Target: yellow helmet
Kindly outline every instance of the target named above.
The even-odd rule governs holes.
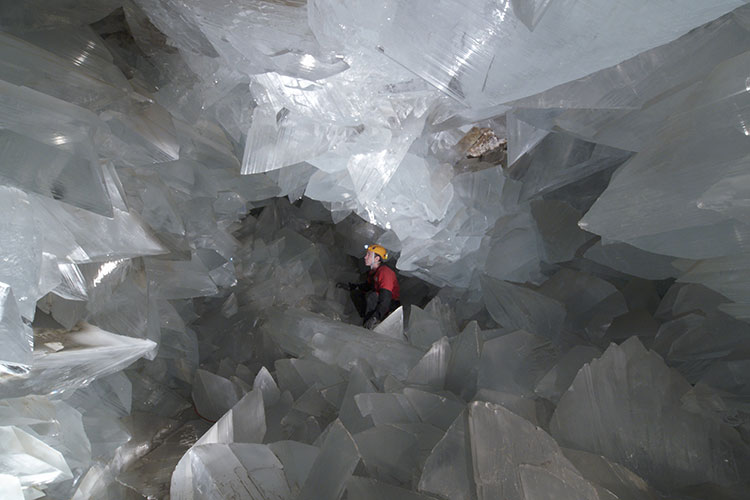
[[[387,251],[383,246],[376,244],[369,245],[365,245],[366,251],[371,251],[377,255],[379,255],[383,261],[388,260],[388,255]]]

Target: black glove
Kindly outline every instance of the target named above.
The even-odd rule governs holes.
[[[340,282],[336,284],[336,287],[339,288],[344,289],[348,291],[352,291],[355,287],[355,284],[351,283],[346,283]]]
[[[373,315],[368,318],[364,323],[364,328],[371,330],[375,328],[379,322],[375,316]]]

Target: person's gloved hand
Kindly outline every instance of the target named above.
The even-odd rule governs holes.
[[[366,320],[364,324],[364,328],[371,330],[375,328],[379,322],[375,316],[372,316]]]
[[[346,283],[340,282],[336,284],[337,289],[338,288],[341,288],[347,290],[347,291],[351,291],[354,289],[355,285],[352,283]]]

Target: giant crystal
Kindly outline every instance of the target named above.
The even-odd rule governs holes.
[[[728,486],[745,481],[739,472],[746,467],[750,450],[734,431],[683,408],[679,398],[691,387],[681,376],[667,367],[657,354],[645,350],[637,339],[631,338],[621,346],[612,345],[600,358],[582,367],[570,388],[562,397],[550,424],[551,433],[564,445],[597,453],[631,468],[659,488],[669,489],[682,488],[704,482]],[[582,407],[590,407],[593,411],[581,412]]]
[[[744,114],[749,101],[741,69],[750,55],[746,52],[720,64],[691,94],[684,107],[667,121],[658,135],[645,148],[618,171],[607,189],[581,221],[579,226],[613,240],[625,242],[650,252],[694,259],[733,255],[746,251],[744,235],[747,231],[740,206],[744,176],[742,169],[746,159]],[[709,154],[698,146],[698,137],[701,142],[709,141],[718,148]],[[621,223],[615,227],[605,227],[614,210]],[[637,191],[641,203],[632,204],[630,198]],[[657,211],[649,209],[655,202],[661,208]],[[723,123],[721,128],[706,124]]]
[[[359,34],[362,43],[380,50],[448,94],[472,106],[486,107],[527,96],[611,65],[645,50],[670,41],[699,25],[740,6],[740,2],[716,2],[709,8],[699,2],[685,8],[676,15],[670,2],[631,2],[619,4],[614,10],[606,1],[583,4],[562,1],[552,2],[532,33],[513,13],[510,1],[469,3],[459,0],[445,0],[436,4],[425,2],[388,2],[374,17],[364,2],[354,2],[334,14],[342,30],[348,29]],[[654,29],[663,27],[662,20],[670,20],[668,29]],[[644,35],[636,38],[630,36],[635,29]],[[320,1],[314,3],[325,6],[330,2]]]
[[[34,483],[0,472],[0,496],[122,500],[137,495],[182,498],[248,496],[263,498],[639,498],[745,498],[748,419],[746,209],[744,131],[741,126],[750,10],[738,0],[711,3],[628,0],[617,5],[563,0],[337,2],[325,0],[174,1],[176,0],[2,2],[0,88],[3,167],[8,236],[2,250],[4,365],[1,392],[0,421],[40,441],[13,456],[30,464],[43,448],[63,460],[71,472]],[[358,280],[364,243],[386,246],[400,277],[403,307],[391,336],[363,329],[348,295],[334,283]],[[680,373],[668,372],[656,355],[637,348],[637,335]]]

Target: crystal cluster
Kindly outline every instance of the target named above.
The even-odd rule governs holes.
[[[172,498],[482,500],[503,499],[744,499],[750,487],[750,177],[745,170],[750,157],[750,10],[742,0],[626,1],[510,0],[244,0],[28,0],[0,2],[0,335],[0,497],[15,500]],[[372,330],[365,330],[348,293],[335,284],[360,281],[362,245],[376,242],[387,247],[400,277],[403,306]]]

